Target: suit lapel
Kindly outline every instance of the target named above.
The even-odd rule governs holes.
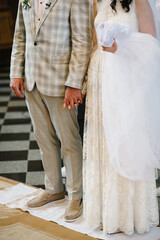
[[[54,7],[58,0],[50,0],[51,4],[49,7],[44,9],[44,11],[43,15],[39,24],[36,32],[36,36],[34,37],[36,37],[41,27],[48,15],[52,8]]]

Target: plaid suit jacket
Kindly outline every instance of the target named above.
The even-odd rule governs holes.
[[[51,4],[44,12],[37,30],[35,29],[34,12],[34,0],[29,0],[31,7],[26,10],[23,8],[20,0],[19,4],[15,30],[11,58],[10,78],[23,77],[24,75],[25,87],[28,91],[31,91],[36,83],[37,87],[41,93],[50,96],[64,96],[66,86],[81,89],[83,80],[87,69],[92,42],[92,27],[93,0],[50,0]]]

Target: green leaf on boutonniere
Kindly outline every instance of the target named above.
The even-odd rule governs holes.
[[[31,5],[29,1],[30,0],[22,0],[21,3],[22,1],[22,6],[24,10],[29,10],[27,9],[31,8]]]

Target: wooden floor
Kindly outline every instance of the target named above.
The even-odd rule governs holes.
[[[27,212],[24,212],[18,209],[12,209],[0,204],[0,240],[92,240],[96,238],[89,237],[83,234],[70,230],[55,223],[51,222],[35,217],[31,215]],[[18,182],[1,177],[0,178],[0,190],[17,184]]]

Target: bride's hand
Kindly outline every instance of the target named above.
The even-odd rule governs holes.
[[[84,99],[85,95],[86,94],[81,94],[82,99]]]
[[[118,47],[116,42],[114,39],[114,42],[112,46],[110,47],[106,47],[102,46],[103,51],[109,52],[113,53],[116,52]]]

